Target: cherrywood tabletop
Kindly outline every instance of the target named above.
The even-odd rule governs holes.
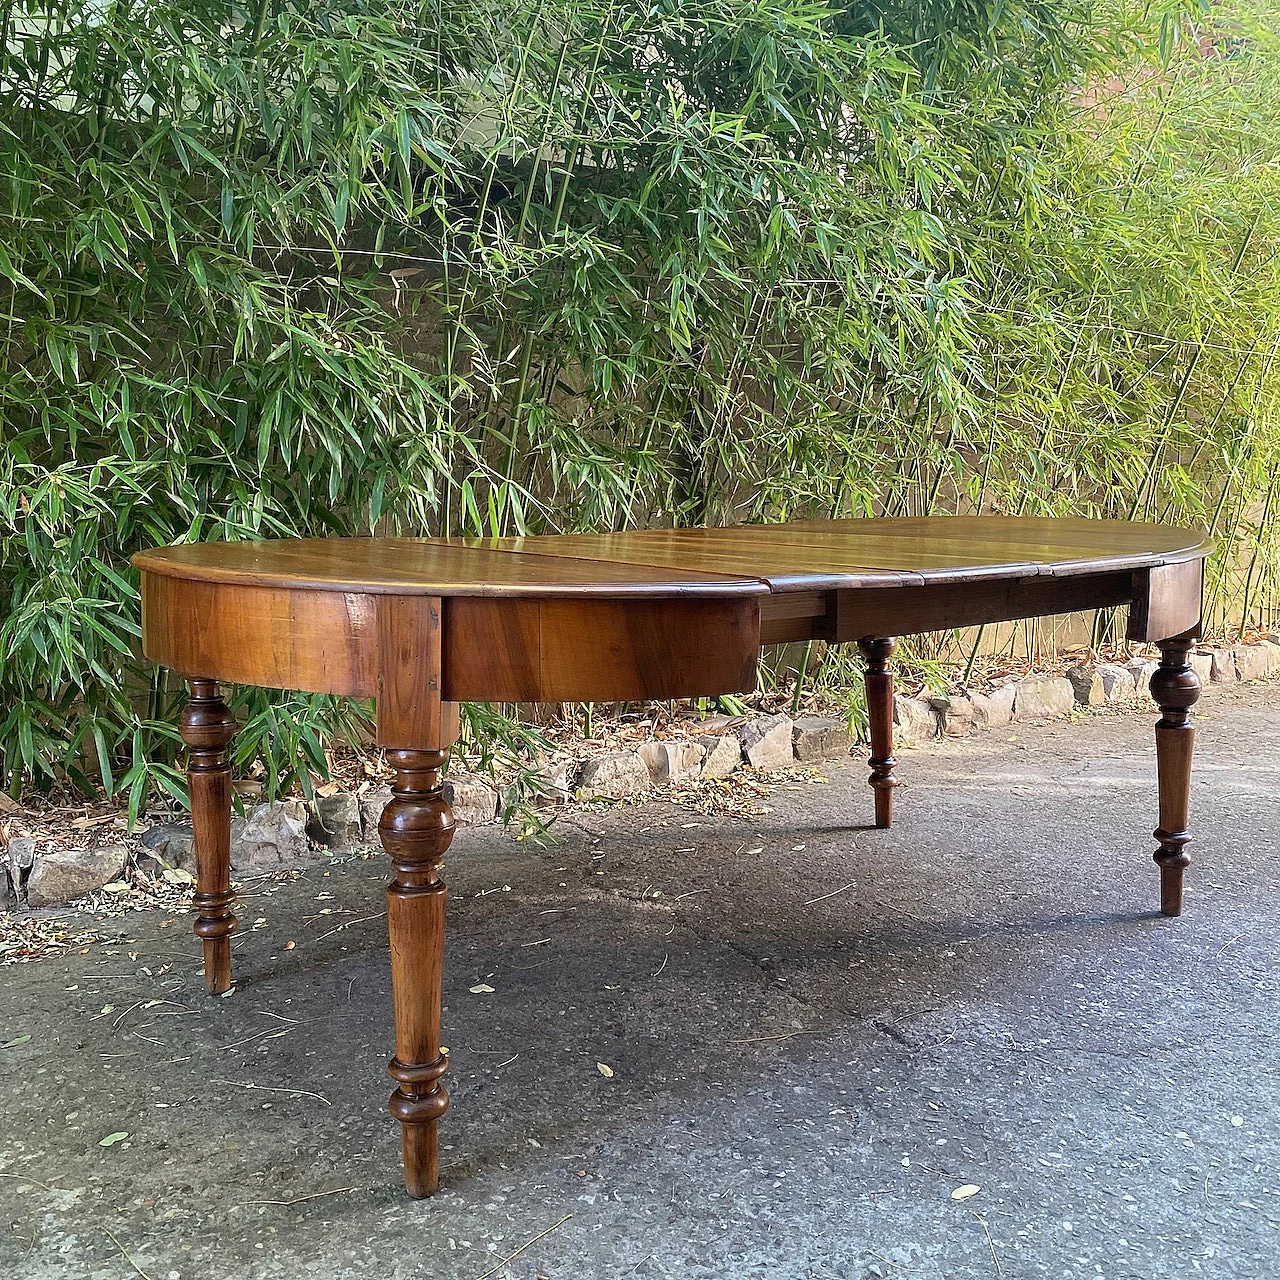
[[[197,581],[376,594],[519,597],[588,596],[611,597],[746,596],[766,593],[1070,575],[1159,566],[1207,556],[1213,545],[1199,532],[1155,524],[1081,519],[987,516],[953,516],[909,519],[853,519],[702,529],[654,529],[594,535],[560,534],[498,539],[402,538],[334,538],[190,544],[138,553],[133,563],[145,572]]]

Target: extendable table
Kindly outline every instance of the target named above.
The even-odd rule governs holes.
[[[376,699],[377,740],[395,773],[391,797],[378,828],[394,872],[387,893],[395,1033],[390,1111],[402,1124],[405,1186],[411,1196],[429,1196],[438,1186],[437,1125],[449,1105],[440,1037],[445,895],[440,865],[455,831],[441,775],[459,731],[457,703],[671,699],[752,691],[761,645],[795,641],[857,642],[865,658],[875,824],[890,826],[894,779],[892,653],[898,636],[1072,611],[1127,606],[1129,639],[1157,644],[1161,657],[1149,687],[1161,714],[1156,724],[1160,906],[1166,916],[1181,913],[1197,676],[1187,661],[1201,624],[1203,562],[1213,547],[1199,532],[1152,524],[1074,518],[956,517],[797,521],[787,524],[508,538],[346,538],[191,544],[139,552],[145,654],[186,678],[191,692],[179,726],[186,746],[197,868],[195,933],[203,940],[206,987],[217,994],[231,985],[232,886],[230,878],[231,744],[237,723],[219,693],[218,681]]]

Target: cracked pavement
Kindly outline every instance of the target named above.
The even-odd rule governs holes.
[[[874,832],[862,761],[831,765],[828,785],[774,786],[767,816],[706,818],[667,803],[572,813],[543,848],[523,848],[501,828],[460,832],[446,864],[450,901],[444,1021],[453,1105],[442,1124],[442,1193],[413,1202],[400,1191],[398,1130],[385,1112],[391,1020],[380,856],[309,867],[296,882],[245,886],[232,997],[204,997],[188,923],[153,911],[128,918],[129,942],[5,969],[0,987],[0,1045],[0,1079],[0,1275],[28,1280],[193,1280],[197,1277],[568,1278],[1021,1280],[1273,1276],[1280,1247],[1277,889],[1280,686],[1211,689],[1200,702],[1187,914],[1174,922],[1155,915],[1153,711],[1108,712],[900,752],[896,827]]]

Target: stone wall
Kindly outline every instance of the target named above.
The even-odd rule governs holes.
[[[846,723],[838,718],[775,714],[687,722],[677,735],[548,765],[534,798],[538,807],[637,799],[657,790],[705,779],[725,779],[743,769],[774,771],[848,756],[857,746]],[[961,737],[1018,722],[1043,720],[1101,707],[1149,707],[1147,685],[1157,663],[1137,658],[1124,665],[1108,663],[1072,667],[1062,674],[1034,673],[989,687],[930,697],[896,696],[894,710],[896,743],[916,747],[932,739]],[[0,856],[0,910],[45,907],[79,898],[136,871],[188,884],[195,870],[190,823],[156,825],[125,843],[115,841],[84,849],[41,848],[38,840],[14,837]],[[338,790],[307,803],[294,799],[254,806],[232,822],[232,869],[237,878],[287,869],[304,860],[378,844],[377,822],[390,796],[390,788],[366,786],[357,792]],[[1231,648],[1201,648],[1190,657],[1204,685],[1257,680],[1280,675],[1280,642],[1272,639]],[[460,826],[495,822],[501,815],[503,796],[491,779],[457,770],[445,778],[445,793]]]

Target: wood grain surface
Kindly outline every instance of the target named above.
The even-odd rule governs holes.
[[[1052,576],[1142,568],[1204,557],[1212,548],[1200,533],[1157,525],[1094,520],[955,516],[912,520],[842,520],[690,530],[651,530],[595,535],[552,535],[507,539],[317,539],[195,544],[138,553],[133,563],[147,574],[208,582],[359,593],[485,596],[604,596],[753,595],[781,591]]]
[[[635,600],[587,599],[510,600],[457,597],[444,601],[446,643],[444,647],[442,688],[444,698],[460,701],[573,701],[646,700],[750,692],[755,686],[756,663],[760,646],[760,613],[756,598]]]
[[[142,576],[143,649],[149,659],[189,677],[207,677],[260,687],[370,697],[377,693],[378,661],[375,598],[362,594],[187,580],[145,572]]]
[[[509,549],[492,549],[439,539],[387,538],[335,538],[188,544],[138,553],[132,561],[143,573],[197,581],[369,594],[401,594],[538,597],[585,594],[610,597],[704,595],[761,595],[768,589],[757,577],[589,560],[571,556],[525,555]]]
[[[380,680],[406,681],[415,642],[405,628],[398,642],[404,670],[393,670],[381,654],[377,619],[395,610],[417,617],[424,599],[440,601],[443,695],[446,700],[584,700],[658,698],[745,691],[754,686],[754,654],[761,643],[894,635],[1132,603],[1130,635],[1148,641],[1183,632],[1198,622],[1201,561],[1211,547],[1199,534],[1163,526],[1089,520],[989,517],[940,517],[931,519],[855,520],[490,540],[404,539],[325,539],[196,544],[140,553],[134,563],[142,570],[144,649],[150,658],[187,675],[256,685],[368,697],[377,694]]]

